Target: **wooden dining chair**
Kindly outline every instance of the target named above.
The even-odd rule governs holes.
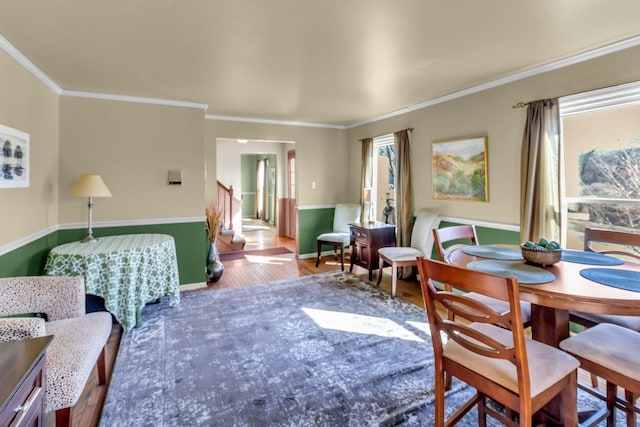
[[[640,261],[640,252],[635,251],[640,249],[640,233],[635,233],[616,230],[586,227],[584,231],[584,251],[595,252],[611,255],[617,255],[635,260]],[[601,314],[572,311],[570,313],[570,320],[585,327],[591,327],[601,323],[612,323],[640,332],[640,316],[632,316]]]
[[[433,229],[434,241],[439,260],[448,263],[449,254],[462,246],[470,244],[475,245],[479,244],[478,238],[474,225],[462,225],[458,226],[453,226],[437,229]],[[470,298],[479,300],[483,303],[490,306],[496,311],[502,313],[508,311],[509,307],[508,302],[498,299],[491,298],[484,295],[472,293],[466,296]],[[521,302],[521,309],[524,328],[530,326],[531,316],[531,305],[527,302]]]
[[[636,252],[634,248],[640,248],[640,233],[635,233],[617,230],[586,227],[584,231],[584,236],[583,251],[596,252],[604,254],[621,256],[640,261],[640,252]],[[605,314],[592,313],[576,311],[570,311],[570,321],[586,328],[590,328],[601,323],[606,323],[615,324],[640,333],[640,316],[632,316]],[[596,376],[592,374],[591,379],[591,383],[592,387],[597,387],[598,383]]]
[[[560,342],[560,347],[578,359],[583,369],[598,377],[606,379],[606,396],[594,389],[581,388],[600,398],[606,402],[606,407],[592,415],[590,419],[596,422],[606,417],[608,427],[616,426],[616,409],[624,411],[626,415],[626,426],[631,427],[637,427],[636,421],[640,408],[636,403],[636,399],[640,394],[640,362],[637,357],[640,352],[640,334],[627,328],[618,325],[602,323]],[[624,399],[618,396],[617,392],[618,386],[624,390]],[[588,419],[585,424],[592,425]]]
[[[519,301],[518,283],[516,278],[507,278],[467,269],[422,257],[417,260],[420,274],[422,291],[434,353],[435,383],[435,426],[455,425],[470,409],[477,405],[480,426],[486,425],[486,415],[491,416],[507,426],[532,426],[532,417],[553,399],[559,398],[561,425],[577,425],[576,388],[578,362],[575,358],[560,350],[537,341],[525,338]],[[448,373],[475,388],[477,393],[445,420],[445,378]],[[497,312],[490,307],[462,294],[436,288],[435,281],[463,290],[507,301],[510,308],[506,313]],[[489,397],[507,409],[505,414],[486,403]],[[436,308],[437,303],[456,315],[452,319]],[[511,411],[519,414],[519,423],[507,416]]]

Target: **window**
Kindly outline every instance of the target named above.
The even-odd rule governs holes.
[[[585,226],[600,226],[625,230],[636,229],[640,226],[640,81],[572,96],[560,98],[565,176],[565,199],[563,203],[566,221],[564,225],[566,248],[581,249],[583,232]]]
[[[396,155],[393,134],[388,134],[379,137],[375,137],[373,141],[373,182],[371,198],[373,204],[372,209],[375,214],[375,219],[379,221],[391,224],[395,224],[396,220],[395,211],[395,187],[396,165]]]

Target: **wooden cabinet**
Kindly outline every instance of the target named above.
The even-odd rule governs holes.
[[[395,225],[392,225],[379,222],[374,223],[354,224],[350,224],[350,271],[352,271],[354,264],[363,267],[369,271],[369,280],[372,281],[372,271],[378,269],[379,265],[378,249],[382,247],[395,246],[396,242],[395,235]]]
[[[0,344],[0,426],[43,426],[45,419],[45,388],[46,382],[45,361],[46,349],[53,338],[49,336]]]

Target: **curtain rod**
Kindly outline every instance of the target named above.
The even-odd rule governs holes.
[[[388,135],[389,133],[393,134],[398,132],[407,131],[413,132],[415,128],[411,127],[410,128],[402,129],[398,131],[394,132],[391,132],[383,134],[378,135],[371,137],[359,139],[359,141],[364,141],[362,140],[370,138],[373,139],[381,136]]]

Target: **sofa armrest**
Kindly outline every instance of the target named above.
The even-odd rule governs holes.
[[[0,316],[14,315],[24,313],[45,313],[49,321],[78,317],[85,314],[85,294],[84,279],[80,277],[27,276],[22,277],[4,278],[0,279]]]
[[[18,317],[14,318],[0,318],[0,342],[7,342],[33,338],[45,335],[45,320],[37,317]]]

